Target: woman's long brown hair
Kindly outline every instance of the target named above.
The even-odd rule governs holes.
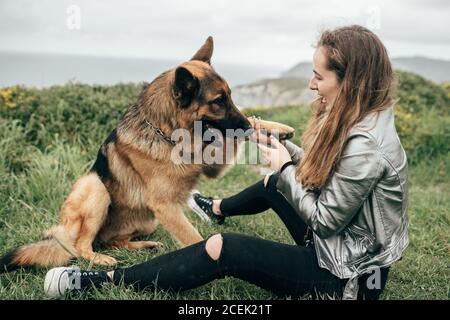
[[[391,106],[392,101],[391,94],[394,76],[386,48],[375,34],[362,26],[349,26],[323,32],[316,47],[324,47],[328,62],[328,69],[336,73],[340,84],[340,88],[332,105],[325,108],[318,98],[312,105],[313,115],[302,137],[302,147],[304,151],[304,155],[296,171],[297,178],[304,186],[314,189],[319,189],[324,186],[331,176],[344,148],[350,129],[371,112],[378,112]]]

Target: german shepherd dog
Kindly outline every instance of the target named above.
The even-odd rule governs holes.
[[[92,169],[84,176],[77,180],[60,210],[60,224],[46,231],[41,241],[16,248],[0,259],[0,272],[9,271],[22,266],[58,266],[66,264],[71,258],[82,257],[95,264],[112,266],[118,262],[113,258],[93,251],[94,240],[108,248],[126,248],[133,250],[156,247],[159,243],[151,241],[132,241],[136,236],[149,235],[154,232],[159,222],[183,247],[201,241],[202,237],[185,216],[182,209],[201,174],[216,178],[227,165],[218,165],[174,163],[171,159],[171,151],[174,146],[170,138],[173,131],[181,128],[193,133],[194,121],[201,121],[203,133],[213,127],[224,134],[226,129],[240,129],[246,131],[251,128],[251,124],[234,105],[230,95],[230,89],[224,79],[215,72],[210,63],[213,50],[213,40],[210,36],[192,59],[160,75],[143,89],[134,105],[130,106],[116,127],[101,146]],[[201,141],[202,148],[209,144]]]

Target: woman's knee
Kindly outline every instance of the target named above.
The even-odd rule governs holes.
[[[213,260],[217,261],[219,258],[222,250],[223,242],[223,238],[221,234],[216,234],[212,236],[207,240],[205,248],[208,254]]]

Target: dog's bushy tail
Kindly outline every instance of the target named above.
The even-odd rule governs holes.
[[[51,266],[61,266],[67,264],[68,261],[76,256],[76,251],[74,245],[75,241],[69,235],[69,234],[62,225],[58,225],[47,232],[42,240],[34,243],[18,247],[12,250],[0,258],[0,273],[10,272],[21,267],[40,266],[46,267]]]

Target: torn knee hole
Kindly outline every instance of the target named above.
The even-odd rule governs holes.
[[[216,234],[209,238],[206,243],[205,248],[208,254],[213,260],[217,261],[219,258],[221,254],[223,242],[223,239],[221,234]]]

